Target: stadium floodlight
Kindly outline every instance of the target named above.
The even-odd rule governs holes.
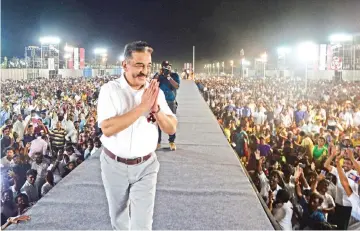
[[[40,39],[40,43],[43,44],[59,44],[60,42],[60,38],[51,36],[44,36],[46,37],[41,37]]]
[[[266,61],[267,63],[267,60],[268,56],[266,52],[262,54],[261,53],[261,57],[260,55],[262,61],[265,63]]]
[[[66,45],[64,48],[64,51],[67,52],[73,52],[74,48],[70,46]]]
[[[278,55],[280,56],[284,56],[290,53],[291,52],[291,48],[289,47],[279,47],[277,50]]]
[[[305,42],[301,43],[297,46],[297,51],[299,58],[305,62],[305,92],[307,91],[308,73],[308,65],[309,61],[315,61],[317,58],[318,54],[317,50],[318,48],[316,44],[310,41]]]
[[[107,52],[107,50],[103,48],[96,48],[95,50],[94,48],[94,53],[97,54],[106,54]]]
[[[230,60],[231,71],[231,75],[233,78],[234,74],[234,61],[232,60]]]
[[[317,51],[317,46],[315,43],[308,41],[306,42],[301,43],[297,46],[297,50],[298,56],[301,60],[303,60],[307,62],[316,60],[318,52]]]
[[[353,36],[349,34],[341,33],[337,34],[334,34],[330,36],[329,37],[330,42],[346,42],[351,41],[353,40]]]

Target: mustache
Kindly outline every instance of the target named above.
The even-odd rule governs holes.
[[[147,74],[141,73],[140,73],[135,77],[147,77]]]

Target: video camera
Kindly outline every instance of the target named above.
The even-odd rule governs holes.
[[[163,61],[161,65],[162,69],[162,72],[164,76],[169,76],[167,75],[171,74],[171,63],[170,65],[169,61]]]

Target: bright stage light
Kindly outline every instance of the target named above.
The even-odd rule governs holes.
[[[124,55],[120,55],[119,58],[120,61],[124,61],[125,58]]]
[[[332,42],[344,42],[351,41],[353,40],[353,36],[349,34],[334,34],[330,36],[329,39]]]
[[[96,48],[95,50],[94,48],[94,53],[97,54],[106,54],[107,52],[107,50],[103,48]]]
[[[317,46],[315,43],[308,41],[309,42],[304,42],[299,44],[297,48],[297,51],[299,58],[305,61],[312,61],[316,60],[318,52],[317,51]]]
[[[56,37],[48,36],[44,36],[46,37],[41,37],[40,40],[41,44],[59,44],[60,42],[60,38]]]
[[[65,45],[67,46],[64,47],[64,51],[67,52],[73,52],[73,50],[74,48],[70,46]]]
[[[261,59],[263,62],[267,62],[267,60],[268,56],[266,52],[261,55]]]
[[[277,52],[279,56],[283,56],[290,53],[291,52],[291,48],[289,47],[279,47],[277,50]]]

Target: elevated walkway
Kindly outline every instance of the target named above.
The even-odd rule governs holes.
[[[153,229],[162,230],[222,230],[241,229],[274,230],[272,225],[236,156],[228,143],[209,108],[198,91],[194,82],[183,80],[178,95],[179,106],[177,115],[179,122],[176,141],[177,151],[173,152],[168,149],[167,138],[163,133],[163,149],[156,152],[161,165],[159,174],[155,206]],[[58,229],[84,230],[89,229],[111,229],[106,198],[101,179],[100,170],[99,153],[78,167],[63,180],[33,207],[28,213],[32,217],[29,222],[11,226],[9,229],[29,230],[45,229],[49,230]]]

